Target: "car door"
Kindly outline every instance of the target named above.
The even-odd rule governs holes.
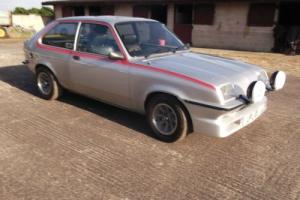
[[[70,78],[72,89],[80,93],[106,102],[124,107],[130,107],[130,105],[128,71],[128,66],[124,65],[120,60],[113,60],[108,57],[111,52],[121,54],[120,48],[117,43],[109,27],[101,24],[87,23],[82,23],[78,32],[76,50],[72,55],[69,65]]]
[[[66,21],[64,22],[58,22],[52,27],[41,37],[41,41],[38,43],[37,47],[39,50],[39,62],[44,63],[51,65],[50,68],[54,71],[56,76],[60,83],[62,85],[67,88],[69,87],[69,80],[68,67],[67,63],[69,62],[71,53],[73,51],[75,40],[76,33],[78,26],[78,22],[70,22]]]

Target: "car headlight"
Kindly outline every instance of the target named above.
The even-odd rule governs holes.
[[[273,73],[270,79],[270,84],[273,90],[279,90],[283,88],[285,84],[286,80],[286,74],[282,71],[277,71]]]
[[[259,80],[265,83],[265,84],[269,82],[268,81],[269,79],[267,74],[264,70],[260,72],[258,76],[258,80]]]
[[[234,89],[234,85],[232,84],[227,84],[223,86],[222,86],[220,90],[221,90],[223,97],[225,101],[232,98],[232,96],[233,98],[235,94]]]
[[[265,83],[264,83],[261,81],[256,81],[254,82],[250,85],[248,89],[247,94],[249,100],[254,103],[257,102],[261,101],[264,97],[266,92],[266,87]]]

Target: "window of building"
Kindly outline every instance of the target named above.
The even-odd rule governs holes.
[[[215,9],[215,4],[210,4],[206,3],[204,4],[199,4],[195,6],[194,13],[194,24],[211,25],[213,25],[214,21]]]
[[[72,9],[74,9],[74,16],[84,16],[85,15],[85,11],[84,6],[76,6]]]
[[[99,6],[89,6],[89,15],[93,16],[97,16],[102,14],[101,9],[101,7]]]
[[[83,52],[99,54],[104,55],[108,55],[112,52],[120,52],[119,48],[109,28],[103,25],[86,23],[82,23],[79,33],[77,48],[78,51]]]
[[[133,16],[136,17],[149,18],[150,16],[150,8],[151,8],[150,6],[142,5],[135,5],[133,8]]]
[[[89,15],[93,16],[106,15],[114,15],[114,6],[89,6]]]
[[[161,22],[165,24],[167,23],[167,6],[163,5],[134,5],[133,8],[133,16],[135,17],[150,18]]]
[[[73,49],[74,42],[76,33],[77,25],[77,23],[61,23],[57,25],[47,33],[46,33],[42,39],[42,43],[45,44],[53,46],[65,48],[69,49]]]
[[[248,26],[253,26],[266,27],[273,26],[274,22],[275,13],[276,5],[271,3],[256,3],[250,5],[248,16]]]

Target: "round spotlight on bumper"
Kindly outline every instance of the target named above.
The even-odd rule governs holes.
[[[247,94],[248,92],[248,99],[252,102],[254,103],[257,102],[261,101],[264,97],[266,92],[266,85],[261,81],[257,81],[253,82],[249,87],[248,90]]]
[[[283,88],[285,84],[286,80],[286,76],[285,72],[281,71],[278,71],[274,72],[271,76],[270,80],[270,84],[273,90],[279,90]]]

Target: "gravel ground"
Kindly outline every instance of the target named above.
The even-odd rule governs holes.
[[[67,93],[61,100],[51,102],[40,99],[34,86],[32,74],[20,63],[23,59],[22,54],[22,45],[19,41],[0,42],[0,181],[0,199],[6,200],[15,199],[127,199],[229,199],[286,200],[291,199],[296,200],[300,199],[300,100],[300,79],[290,74],[285,90],[269,95],[269,107],[266,113],[253,123],[232,136],[222,139],[213,138],[193,133],[184,141],[173,144],[166,144],[153,139],[143,116],[123,110],[73,94]],[[291,57],[282,56],[281,62],[288,63]],[[269,60],[268,53],[264,59]],[[260,55],[258,52],[250,55]]]

